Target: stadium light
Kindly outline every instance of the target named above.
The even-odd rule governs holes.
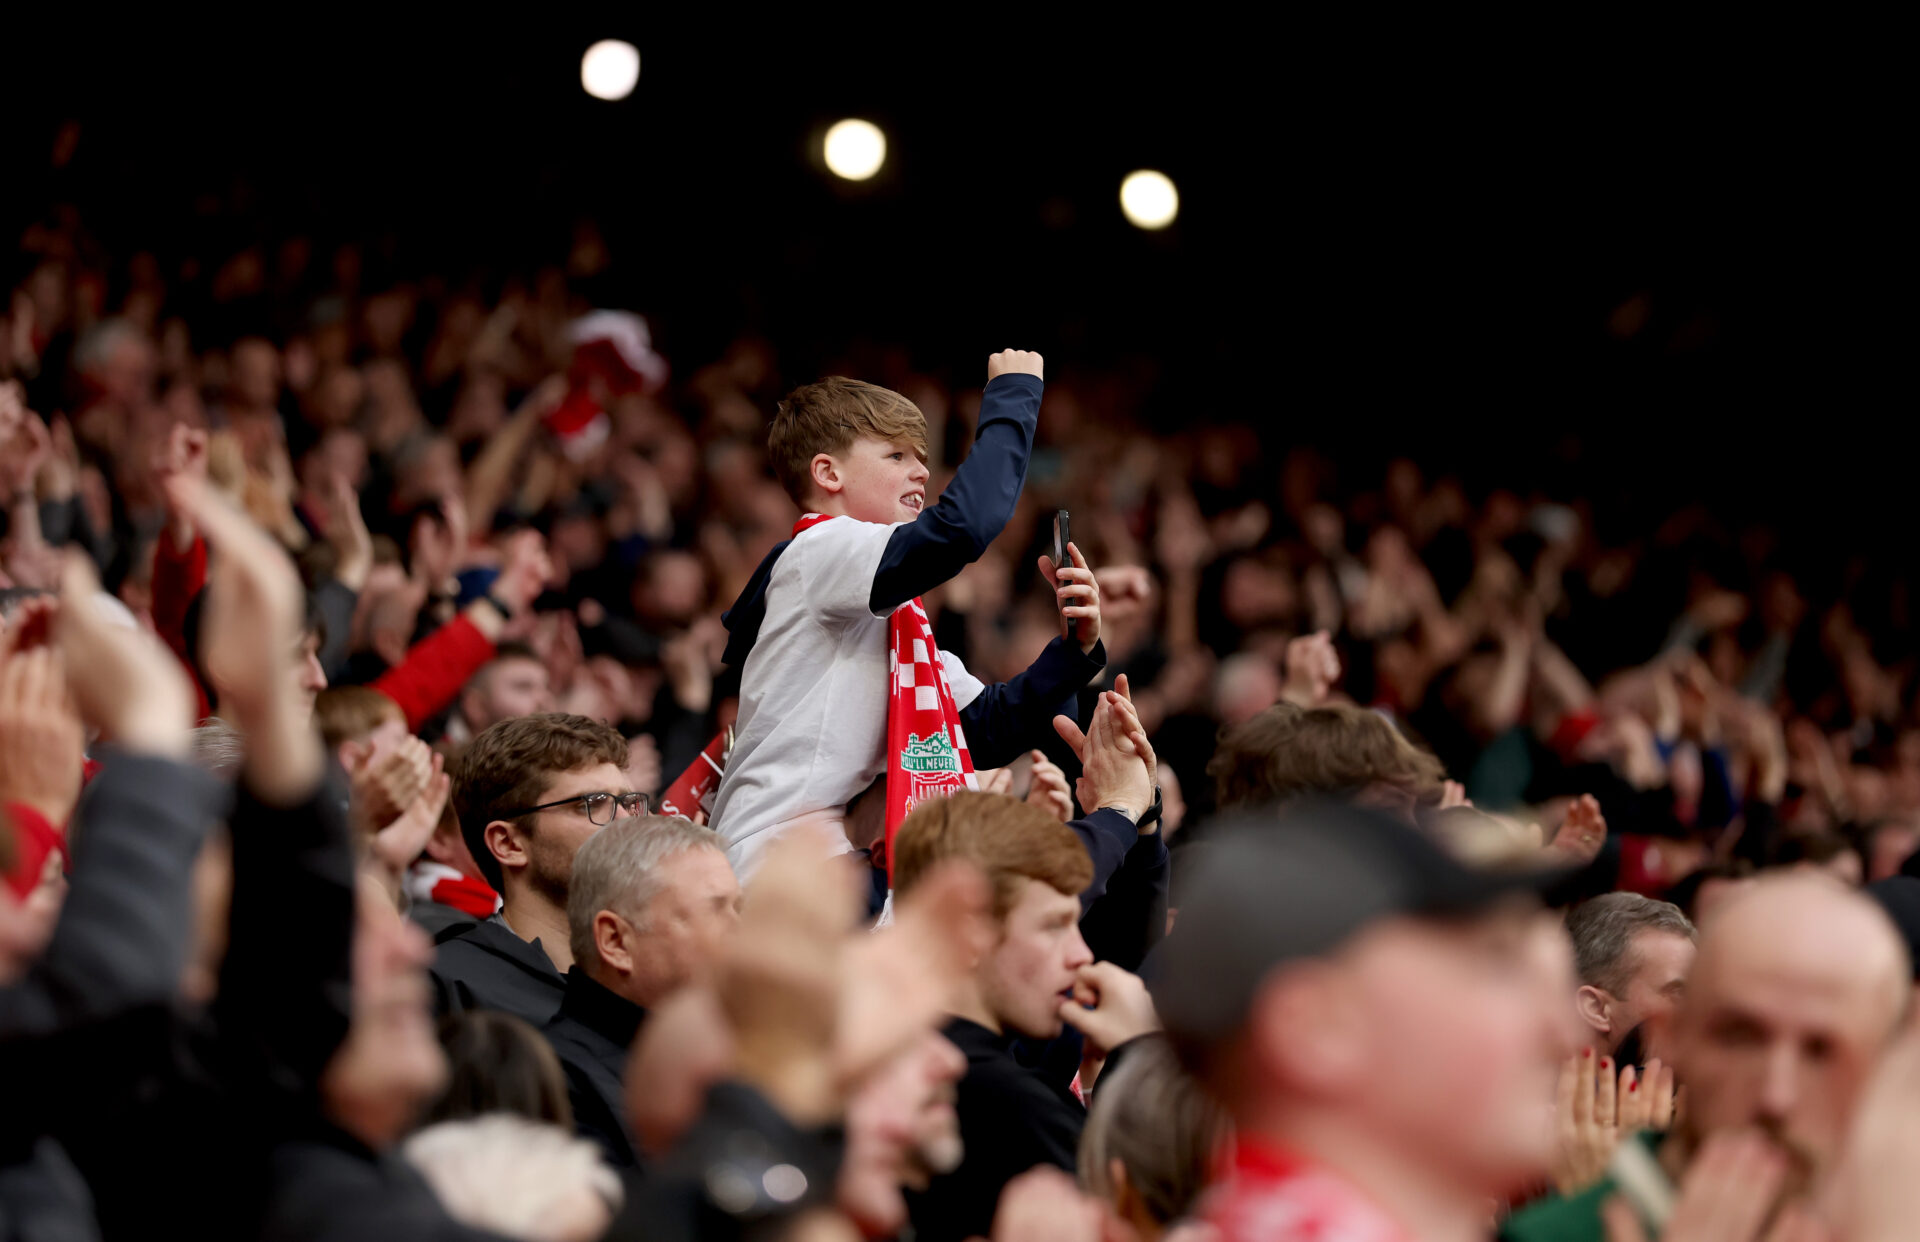
[[[866,120],[846,119],[835,123],[825,134],[824,157],[827,168],[837,176],[850,181],[864,181],[874,176],[883,165],[886,157],[886,137],[878,127]]]
[[[1173,182],[1164,174],[1153,170],[1138,170],[1125,177],[1120,188],[1120,200],[1123,212],[1129,222],[1142,229],[1155,230],[1167,227],[1176,218],[1179,208],[1179,196]]]
[[[636,48],[626,41],[609,39],[596,42],[586,50],[581,63],[581,83],[588,94],[600,100],[617,101],[626,98],[634,90],[640,71],[640,57]]]

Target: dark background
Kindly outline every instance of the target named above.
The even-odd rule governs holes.
[[[297,233],[369,242],[369,281],[434,272],[494,279],[563,258],[576,219],[597,220],[616,260],[593,297],[646,312],[669,358],[704,360],[744,331],[766,334],[793,375],[874,344],[907,349],[916,365],[969,383],[983,353],[1012,343],[1045,350],[1051,368],[1123,367],[1162,426],[1244,420],[1274,449],[1310,442],[1357,476],[1392,452],[1480,480],[1613,497],[1632,513],[1699,499],[1730,520],[1757,519],[1906,555],[1913,250],[1911,99],[1857,57],[1877,36],[1849,31],[1834,48],[1789,29],[1765,52],[1715,32],[1685,45],[1672,31],[1392,31],[1343,36],[1167,12],[1156,20],[923,11],[682,17],[575,9],[435,17],[306,8],[181,24],[115,18],[36,31],[7,67],[8,229],[71,201],[115,257],[150,248],[171,264]],[[889,162],[875,183],[848,186],[818,168],[818,135],[843,115],[870,117],[889,133]],[[1136,166],[1164,169],[1183,195],[1179,222],[1162,235],[1131,229],[1117,211],[1118,180]],[[589,99],[578,86],[579,53],[600,37],[628,38],[643,55],[639,88],[619,104]],[[65,168],[49,167],[56,134],[76,120],[81,138]]]

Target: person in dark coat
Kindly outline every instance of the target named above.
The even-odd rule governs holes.
[[[347,1030],[354,861],[341,791],[330,782],[312,720],[311,662],[302,649],[303,617],[300,581],[284,553],[231,506],[183,476],[168,483],[214,552],[202,632],[222,712],[244,740],[245,755],[228,819],[232,875],[227,946],[213,1000],[198,1010],[174,1008],[182,963],[143,966],[138,987],[156,999],[122,1023],[84,1027],[32,1061],[8,1056],[26,1080],[8,1094],[11,1123],[41,1111],[47,1135],[58,1142],[91,1187],[103,1237],[149,1237],[155,1220],[191,1221],[199,1238],[251,1237],[257,1232],[270,1158],[277,1143],[313,1116],[321,1073]],[[183,863],[170,876],[143,880],[103,916],[128,943],[171,935],[184,943],[190,888]],[[153,668],[130,666],[102,648],[68,662],[108,678],[101,699],[151,708],[149,693],[179,675],[179,664],[162,653]],[[151,834],[180,814],[212,817],[183,773],[133,772],[139,827]],[[156,730],[136,716],[101,724],[125,749],[156,749]],[[68,581],[60,628],[86,621],[84,584]],[[90,959],[88,977],[60,988],[63,1004],[98,991],[98,959]],[[169,754],[185,756],[193,707],[183,704]],[[220,1170],[220,1193],[207,1193],[207,1169]],[[143,834],[136,848],[152,852],[156,842]]]
[[[577,1132],[599,1143],[615,1166],[632,1169],[638,1162],[622,1099],[622,1077],[630,1048],[649,1007],[704,969],[739,916],[740,889],[717,833],[679,817],[647,816],[618,821],[583,845],[574,861],[568,901],[574,963],[567,975],[565,997],[545,1030],[566,1071]]]
[[[6,743],[21,756],[45,756],[42,744],[73,747],[70,765],[35,762],[0,775],[0,803],[33,795],[13,780],[78,785],[80,718],[114,740],[75,817],[69,891],[42,952],[32,914],[0,890],[0,1097],[8,1101],[0,1122],[0,1237],[98,1237],[93,1196],[55,1134],[72,1122],[77,1099],[111,1083],[125,1090],[115,1064],[156,1059],[165,1049],[174,990],[190,954],[190,875],[204,836],[225,812],[226,790],[187,762],[194,702],[191,689],[173,657],[144,633],[109,624],[78,595],[98,588],[83,570],[57,620],[52,647],[0,654],[0,695],[4,695]],[[62,818],[74,795],[70,787],[57,790]]]
[[[564,996],[564,977],[546,951],[547,938],[521,939],[502,912],[476,924],[439,945],[430,974],[436,1013],[447,1014],[482,1008],[510,1014],[537,1026],[551,1013]]]
[[[1066,1086],[1015,1059],[1015,1039],[1054,1040],[1069,1021],[1102,1053],[1116,1053],[1126,1041],[1157,1028],[1151,1004],[1139,979],[1110,963],[1096,964],[1080,933],[1081,895],[1093,879],[1093,864],[1077,833],[1041,809],[1000,795],[964,794],[916,808],[896,837],[895,897],[907,911],[917,883],[950,857],[969,859],[986,873],[993,888],[993,942],[979,953],[972,976],[954,995],[944,1035],[968,1060],[955,1102],[965,1154],[959,1165],[907,1196],[916,1237],[934,1242],[989,1234],[1001,1192],[1009,1181],[1038,1164],[1072,1170],[1086,1110]],[[1094,1004],[1090,1010],[1061,998],[1067,993]]]
[[[435,1007],[440,1014],[476,1008],[497,1009],[539,1026],[554,1014],[564,996],[564,975],[573,962],[567,916],[567,894],[574,854],[585,841],[620,815],[634,813],[641,801],[625,772],[628,743],[615,729],[582,716],[544,713],[505,720],[487,729],[464,751],[455,768],[452,793],[464,838],[486,881],[503,896],[501,911],[440,945],[432,967]]]

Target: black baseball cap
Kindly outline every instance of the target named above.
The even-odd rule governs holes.
[[[1175,928],[1158,952],[1152,994],[1168,1033],[1180,1039],[1208,1042],[1229,1037],[1239,1026],[1265,977],[1281,963],[1327,955],[1371,923],[1394,916],[1449,918],[1478,914],[1517,894],[1541,894],[1567,877],[1567,869],[1484,869],[1467,866],[1422,832],[1383,813],[1349,804],[1323,801],[1296,804],[1218,824],[1186,885]]]

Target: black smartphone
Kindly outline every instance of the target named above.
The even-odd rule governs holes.
[[[1054,516],[1053,527],[1052,559],[1056,574],[1061,568],[1071,566],[1071,558],[1068,548],[1071,539],[1069,510],[1059,508]],[[1069,641],[1077,640],[1077,622],[1073,619],[1063,617],[1064,633]]]

